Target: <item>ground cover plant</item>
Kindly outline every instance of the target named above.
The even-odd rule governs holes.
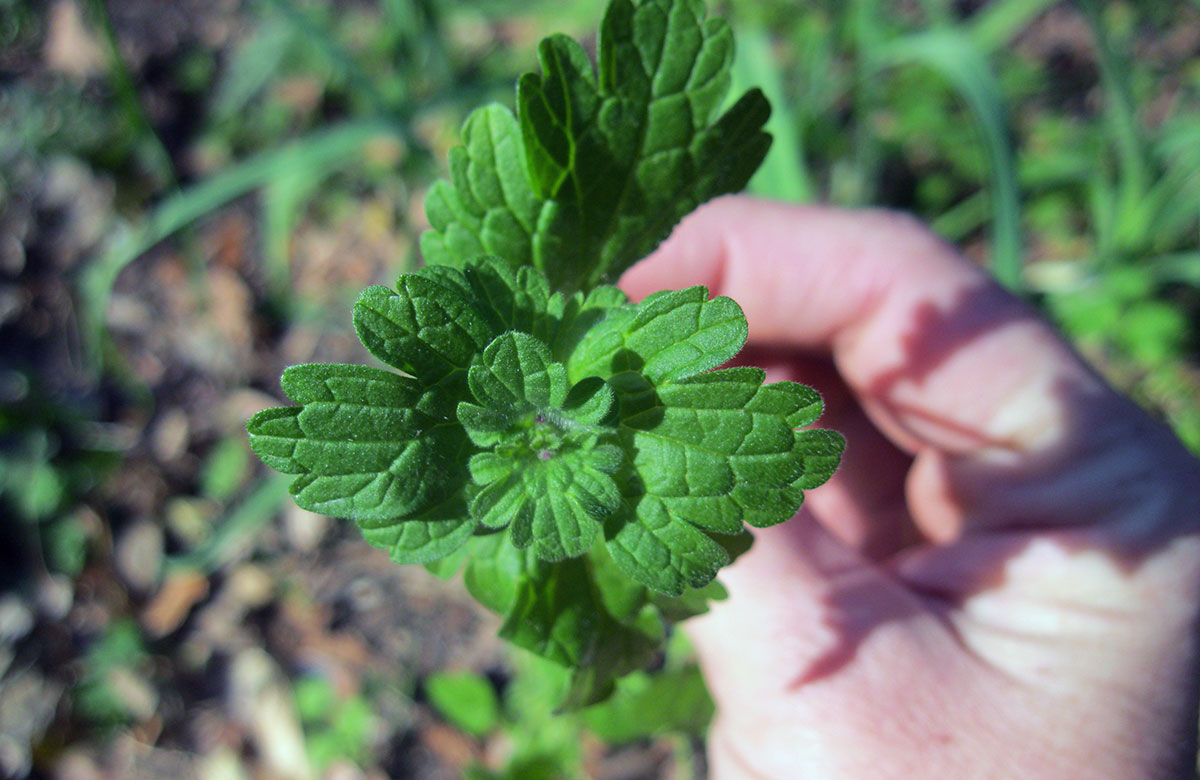
[[[289,491],[304,509],[356,520],[368,541],[387,550],[396,563],[427,563],[446,575],[465,565],[464,580],[472,595],[505,618],[500,635],[571,670],[563,706],[591,705],[612,693],[615,679],[649,663],[673,621],[704,610],[707,598],[722,596],[715,574],[751,543],[745,525],[763,527],[786,521],[798,511],[805,490],[821,485],[835,470],[845,441],[835,432],[810,428],[823,410],[819,393],[795,382],[765,383],[765,372],[751,367],[717,368],[735,357],[747,338],[747,320],[735,302],[698,287],[657,293],[636,304],[610,283],[664,240],[674,225],[701,202],[743,188],[766,154],[771,139],[761,130],[770,110],[760,90],[750,90],[717,118],[730,81],[733,46],[730,28],[695,0],[613,0],[601,26],[595,71],[582,46],[567,36],[547,37],[538,48],[543,73],[520,77],[516,115],[495,103],[474,111],[463,126],[464,145],[451,151],[451,180],[434,186],[425,203],[431,227],[420,239],[427,266],[400,277],[395,288],[369,287],[354,306],[354,329],[370,353],[404,375],[364,366],[312,364],[289,367],[282,388],[296,405],[263,410],[248,423],[251,447],[270,467],[297,476]]]

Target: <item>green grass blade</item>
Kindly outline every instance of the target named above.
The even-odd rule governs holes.
[[[172,570],[195,570],[205,574],[210,574],[220,569],[245,549],[259,532],[285,505],[288,499],[288,485],[293,477],[287,475],[272,473],[262,477],[249,493],[218,522],[213,532],[204,543],[187,553],[169,558],[165,565]]]
[[[804,161],[804,145],[800,131],[801,121],[792,101],[786,95],[782,78],[772,52],[772,41],[765,30],[746,27],[737,31],[737,53],[732,70],[732,95],[736,96],[755,86],[760,87],[771,103],[772,114],[765,127],[773,139],[772,146],[763,163],[748,185],[747,190],[759,196],[794,202],[810,202],[814,195],[810,176]]]
[[[1159,282],[1185,284],[1200,289],[1200,251],[1184,252],[1156,257],[1145,261],[1147,266],[1151,269]]]
[[[991,214],[990,198],[987,190],[981,190],[965,198],[946,210],[931,221],[930,226],[936,233],[951,242],[961,241],[974,231],[986,225]]]
[[[1041,13],[1057,2],[1057,0],[1003,0],[984,5],[969,24],[969,33],[982,52],[990,55],[1005,47]]]
[[[1106,115],[1117,154],[1119,170],[1118,197],[1114,238],[1120,249],[1142,250],[1148,242],[1153,215],[1147,211],[1145,198],[1151,179],[1146,145],[1136,107],[1130,78],[1132,71],[1128,60],[1113,42],[1103,16],[1103,9],[1098,0],[1078,0],[1092,29],[1097,49],[1106,107]]]
[[[142,138],[153,159],[152,164],[158,169],[158,174],[173,190],[177,185],[177,176],[169,152],[158,135],[139,98],[133,77],[122,56],[113,26],[103,0],[87,0],[87,8],[93,22],[99,29],[108,63],[109,75],[126,119]]]
[[[974,116],[986,148],[989,163],[992,215],[992,272],[1005,286],[1015,290],[1022,289],[1023,263],[1020,218],[1020,202],[1013,151],[1009,140],[1005,102],[999,85],[986,59],[972,39],[960,29],[939,29],[905,36],[888,42],[876,49],[873,62],[877,68],[907,64],[921,64],[938,72],[953,85]]]
[[[77,282],[83,333],[92,366],[98,366],[105,332],[104,318],[114,284],[120,271],[157,244],[198,219],[233,200],[299,168],[315,168],[331,171],[373,139],[402,132],[396,125],[377,121],[351,123],[317,133],[225,169],[206,180],[166,199],[152,212],[144,224],[115,236],[103,254],[85,266]]]
[[[262,215],[262,248],[269,292],[279,301],[288,300],[291,287],[290,259],[292,234],[305,207],[315,195],[325,179],[339,167],[340,157],[318,161],[325,163],[294,166],[280,176],[271,178],[261,190]]]
[[[281,17],[299,33],[308,38],[325,57],[328,61],[346,80],[348,84],[370,107],[378,115],[389,114],[388,105],[373,79],[356,59],[329,35],[328,31],[316,22],[290,0],[265,0],[269,6],[279,13]]]

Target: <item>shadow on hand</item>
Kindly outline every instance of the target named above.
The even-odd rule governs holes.
[[[1143,563],[1184,537],[1197,535],[1200,518],[1200,463],[1190,456],[1169,430],[1116,393],[1088,370],[1068,371],[1046,390],[1061,413],[1057,435],[1035,449],[1017,448],[946,414],[926,408],[898,407],[891,395],[902,382],[922,383],[948,361],[986,335],[1038,316],[991,283],[968,290],[948,309],[926,304],[915,309],[902,340],[905,358],[856,393],[858,399],[909,416],[976,446],[960,454],[945,453],[938,466],[947,501],[962,513],[963,527],[958,537],[939,544],[917,536],[891,560],[849,567],[833,562],[828,569],[827,623],[837,638],[835,645],[810,664],[791,685],[801,685],[836,673],[854,658],[860,644],[882,624],[931,614],[943,616],[974,595],[1006,585],[1011,562],[1038,541],[1056,545],[1067,555],[1099,552],[1125,576],[1133,577]],[[956,577],[947,587],[930,589],[899,578],[895,562],[934,549],[949,556],[970,546],[970,566],[956,568]],[[873,603],[879,601],[880,577],[910,595],[898,609],[894,598],[882,609]],[[794,353],[785,358],[803,374],[813,355]],[[996,449],[1003,457],[973,457],[977,448]],[[853,431],[847,431],[849,456],[857,443]],[[1181,572],[1180,595],[1193,592]],[[753,353],[782,355],[757,344]],[[818,569],[822,564],[819,550],[809,550]],[[817,522],[836,525],[836,518],[814,516]],[[1008,367],[995,364],[995,377],[1000,377]],[[990,377],[979,376],[978,383],[986,386]]]

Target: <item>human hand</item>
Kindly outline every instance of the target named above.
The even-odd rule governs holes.
[[[1200,466],[1169,433],[1105,385],[1042,319],[910,218],[890,213],[794,207],[728,197],[702,207],[654,255],[625,275],[621,285],[636,298],[655,290],[702,284],[741,303],[750,322],[750,341],[742,359],[766,367],[771,380],[796,379],[820,389],[828,407],[820,425],[845,433],[849,443],[840,469],[827,485],[811,493],[797,519],[757,533],[754,548],[721,575],[731,597],[688,624],[719,711],[709,737],[712,778],[970,780],[977,778],[1132,779],[1192,777],[1196,759],[1198,598],[1200,591]]]

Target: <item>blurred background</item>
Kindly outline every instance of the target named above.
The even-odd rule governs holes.
[[[287,364],[310,361],[369,362],[350,329],[350,304],[366,284],[390,281],[417,263],[424,191],[439,175],[467,110],[489,99],[511,104],[516,73],[533,67],[536,41],[563,30],[593,46],[602,0],[175,0],[0,0],[0,777],[345,780],[365,778],[704,778],[703,731],[712,709],[682,641],[675,641],[654,673],[634,676],[611,703],[575,716],[549,715],[547,677],[536,661],[499,647],[494,620],[460,588],[366,546],[352,524],[302,512],[287,499],[285,482],[249,454],[243,424],[254,411],[282,400],[277,378]],[[1045,0],[768,0],[711,6],[734,22],[739,46],[735,86],[762,85],[774,104],[772,151],[750,190],[783,199],[911,210],[1056,321],[1103,374],[1200,450],[1197,311],[1200,307],[1200,2],[1049,2]]]

